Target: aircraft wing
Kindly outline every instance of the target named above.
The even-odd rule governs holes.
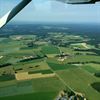
[[[29,3],[33,0],[22,0],[19,4],[5,15],[0,19],[0,28],[1,28],[5,25],[17,14]],[[57,1],[70,4],[85,4],[94,3],[100,1],[100,0],[55,0],[53,1]]]
[[[0,19],[0,28],[1,28],[5,25],[17,14],[29,3],[33,0],[22,0],[19,4],[5,15]]]
[[[57,1],[64,2],[62,3],[75,4],[92,4],[96,2],[100,1],[100,0],[55,0]]]

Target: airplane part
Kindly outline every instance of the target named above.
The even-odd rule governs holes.
[[[22,0],[19,4],[5,15],[0,19],[0,28],[1,28],[5,25],[16,15],[29,3],[33,0]]]
[[[93,4],[99,1],[100,1],[100,0],[55,0],[58,1],[69,4]]]
[[[0,19],[0,28],[2,28],[4,26],[16,15],[27,5],[33,0],[22,0],[19,4],[5,15]],[[87,4],[94,3],[100,1],[100,0],[54,0],[57,1],[70,4]]]

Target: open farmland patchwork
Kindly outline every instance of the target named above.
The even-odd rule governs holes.
[[[62,94],[66,94],[66,98],[68,98],[68,100],[73,97],[77,97],[78,100],[85,100],[81,98],[86,98],[86,100],[100,100],[100,53],[100,48],[91,43],[88,43],[92,40],[89,37],[85,38],[80,35],[78,36],[72,35],[68,35],[64,33],[48,33],[46,38],[45,36],[44,38],[40,35],[41,36],[35,35],[11,35],[7,37],[0,37],[0,100],[32,100],[61,100],[56,98],[63,98]]]

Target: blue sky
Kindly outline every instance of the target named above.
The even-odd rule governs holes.
[[[98,3],[91,5],[69,5],[58,2],[56,2],[52,0],[51,1],[49,0],[34,0],[17,15],[12,21],[18,21],[35,22],[79,22],[77,23],[84,22],[89,22],[100,23],[100,3]],[[8,11],[12,8],[18,3],[22,0],[0,0],[0,17],[2,16]]]

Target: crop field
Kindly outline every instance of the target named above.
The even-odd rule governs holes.
[[[53,98],[55,98],[58,92],[62,89],[64,89],[64,84],[63,86],[62,82],[58,81],[60,80],[56,78],[58,77],[54,77],[52,78],[36,79],[34,79],[30,81],[26,82],[28,81],[25,82],[25,81],[22,83],[17,83],[17,85],[9,87],[6,87],[0,90],[3,90],[5,96],[6,95],[10,95],[7,97],[0,97],[0,99],[5,100],[14,100],[12,99],[18,100],[22,100],[22,98],[26,100],[28,99],[26,98],[30,99],[28,98],[35,100],[33,99],[40,100],[41,98],[44,99],[49,100],[53,100]],[[8,90],[8,88],[10,92],[4,92],[6,91]],[[18,93],[19,93],[20,91],[21,95],[16,94]],[[0,95],[3,96],[3,93]],[[16,90],[16,93],[15,92]],[[27,93],[29,94],[26,94]]]
[[[97,98],[100,98],[100,93],[98,92],[94,88],[93,89],[91,85],[92,83],[98,81],[96,82],[100,82],[100,79],[99,79],[95,77],[91,74],[88,72],[83,70],[83,69],[78,68],[75,68],[67,70],[57,71],[57,72],[62,79],[74,90],[83,94],[90,100],[100,100]]]
[[[91,65],[88,65],[81,67],[91,73],[93,73],[100,72],[100,68],[98,71],[95,67],[92,67]],[[95,66],[95,65],[94,64],[94,66]]]
[[[60,70],[68,69],[73,68],[71,69],[76,68],[78,67],[74,65],[64,64],[60,64],[52,63],[48,62],[48,64],[51,68],[52,69],[55,71]]]
[[[71,91],[75,93],[79,93],[81,94],[89,100],[100,100],[100,61],[99,48],[96,48],[94,44],[85,43],[85,38],[81,36],[68,35],[61,33],[48,34],[47,38],[40,35],[15,35],[4,38],[5,37],[0,37],[0,100],[52,100],[56,100],[59,95],[60,92],[65,90],[67,91]],[[78,47],[79,51],[76,50],[72,47]],[[16,76],[17,74],[20,80],[17,80]],[[96,50],[98,50],[98,52],[93,52]],[[91,40],[89,37],[87,40]],[[76,45],[71,45],[71,44],[75,44]],[[96,49],[94,50],[92,51],[92,49]],[[85,49],[86,51],[82,50]],[[22,80],[20,79],[23,78]]]
[[[100,56],[96,56],[88,55],[77,55],[73,57],[65,60],[67,61],[65,62],[92,62],[90,61],[100,62]]]
[[[41,98],[44,100],[52,100],[57,93],[58,92],[36,92],[38,93],[33,93],[20,95],[13,96],[9,97],[11,96],[7,97],[0,98],[2,100],[29,100],[27,99],[34,100],[41,100]]]
[[[36,71],[30,71],[29,74],[33,74],[38,73],[47,74],[54,73],[50,70],[40,70]]]
[[[42,47],[42,52],[45,54],[56,54],[60,53],[59,49],[55,46],[51,45],[47,45],[47,46]]]
[[[91,63],[93,64],[87,64],[89,65],[93,68],[98,71],[100,71],[100,65],[99,64],[95,64]]]
[[[77,48],[84,49],[88,49],[95,48],[93,46],[89,45],[86,43],[74,43],[76,44],[71,44],[70,47],[73,48]]]

